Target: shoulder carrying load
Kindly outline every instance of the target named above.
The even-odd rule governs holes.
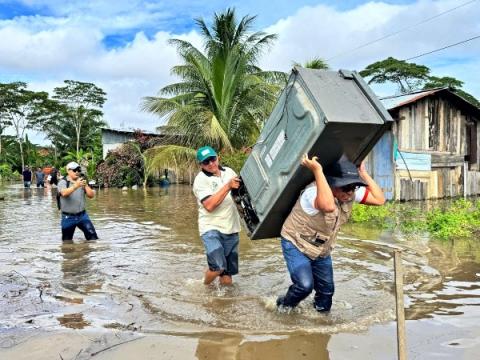
[[[306,152],[310,156],[318,156],[322,165],[326,166],[344,157],[357,164],[363,160],[393,121],[390,115],[358,73],[344,70],[332,71],[307,69],[295,67],[292,71],[287,84],[244,165],[240,172],[242,187],[233,194],[245,226],[252,240],[279,236],[282,225],[291,210],[301,191],[305,186],[314,180],[313,173],[300,165],[301,158]]]

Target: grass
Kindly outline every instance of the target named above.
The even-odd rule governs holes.
[[[417,205],[402,203],[388,203],[381,207],[354,205],[351,220],[355,223],[367,223],[377,227],[393,229],[397,228],[404,232],[411,233],[428,231],[433,237],[441,239],[459,238],[472,237],[480,234],[480,201],[472,201],[464,199],[459,199],[448,205],[442,208],[437,206],[430,209],[422,208]]]

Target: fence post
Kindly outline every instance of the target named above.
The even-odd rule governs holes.
[[[403,273],[401,257],[401,250],[394,250],[394,267],[395,287],[396,307],[397,329],[397,340],[398,360],[406,360],[406,347],[405,324],[404,304],[403,295]]]

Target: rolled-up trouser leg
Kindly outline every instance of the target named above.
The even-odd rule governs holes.
[[[207,259],[209,270],[216,272],[223,272],[227,267],[227,260],[224,253],[224,249],[221,240],[221,233],[216,230],[210,230],[201,235],[204,245],[206,251]]]

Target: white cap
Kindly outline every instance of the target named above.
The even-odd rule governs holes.
[[[81,167],[79,164],[73,161],[71,162],[69,162],[66,166],[67,171],[70,170],[74,170]]]

